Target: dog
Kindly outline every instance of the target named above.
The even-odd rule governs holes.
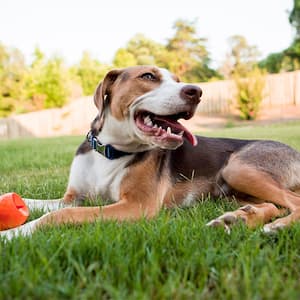
[[[209,222],[207,226],[222,226],[228,231],[239,219],[251,228],[262,224],[265,232],[274,232],[300,219],[300,153],[286,145],[279,142],[263,140],[243,140],[195,136],[177,120],[182,119],[190,119],[194,114],[201,99],[202,91],[197,85],[183,83],[167,70],[153,66],[137,66],[110,71],[95,90],[94,101],[99,113],[92,123],[86,139],[79,147],[72,163],[67,190],[62,200],[26,200],[29,207],[47,208],[51,211],[39,218],[17,228],[1,232],[7,239],[19,235],[29,235],[36,229],[45,225],[78,224],[99,220],[135,220],[155,217],[163,207],[188,206],[209,195],[213,198],[218,197],[234,197],[240,205],[239,209],[224,214]],[[114,202],[108,205],[87,207],[73,206],[87,199],[92,199],[99,196]]]

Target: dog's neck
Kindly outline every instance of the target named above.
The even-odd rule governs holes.
[[[109,144],[102,144],[98,139],[96,135],[94,135],[93,130],[90,130],[87,135],[87,140],[89,143],[92,149],[96,151],[107,158],[111,160],[117,159],[123,157],[123,156],[132,155],[132,153],[121,151]]]

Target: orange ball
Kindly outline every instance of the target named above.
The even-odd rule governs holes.
[[[26,221],[29,215],[29,210],[28,208],[22,199],[18,194],[14,193],[8,193],[1,196],[0,197],[0,230],[3,230],[20,226],[21,225]]]

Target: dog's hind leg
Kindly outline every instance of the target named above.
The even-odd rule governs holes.
[[[208,224],[212,226],[217,224],[221,220],[227,227],[235,223],[235,219],[241,219],[248,225],[252,227],[261,224],[269,222],[272,218],[279,217],[283,212],[290,211],[290,215],[275,222],[273,227],[270,224],[270,228],[266,225],[266,231],[271,228],[280,228],[287,226],[292,222],[300,219],[300,213],[298,212],[300,208],[300,195],[292,192],[284,187],[269,174],[252,166],[235,159],[228,164],[222,171],[222,176],[227,183],[229,185],[235,190],[255,198],[255,203],[261,202],[261,204],[255,204],[247,205],[236,211],[235,212],[227,213]],[[275,206],[279,206],[286,209],[279,209]]]
[[[280,216],[284,212],[282,209],[278,209],[274,204],[270,203],[266,203],[256,204],[250,203],[241,207],[237,210],[231,212],[227,212],[215,219],[206,224],[207,226],[216,227],[220,227],[218,226],[224,227],[229,232],[230,227],[240,221],[246,224],[250,228],[265,224],[274,218]]]
[[[296,222],[299,222],[300,218],[300,208],[298,208],[290,213],[288,216],[275,220],[275,221],[265,225],[262,230],[266,233],[272,233],[289,226],[290,225]]]

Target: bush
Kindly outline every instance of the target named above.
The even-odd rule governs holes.
[[[71,77],[68,69],[64,65],[62,59],[55,57],[50,59],[46,59],[43,53],[37,48],[35,50],[33,63],[29,66],[26,65],[22,53],[16,49],[6,47],[0,43],[0,117],[4,117],[8,116],[12,113],[19,113],[47,108],[58,107],[62,107],[67,101],[71,93]]]
[[[247,78],[242,78],[237,75],[234,78],[235,83],[237,88],[236,99],[241,118],[247,120],[252,120],[256,119],[258,113],[260,108],[260,105],[262,101],[264,96],[265,80],[265,72],[256,67],[251,71],[248,72]]]
[[[36,106],[36,108],[45,108],[62,107],[67,101],[71,91],[69,87],[70,83],[70,77],[67,69],[65,68],[61,59],[57,57],[55,57],[46,61],[43,54],[36,48],[35,55],[35,59],[27,75],[26,82],[27,99],[29,100],[30,104]]]
[[[44,107],[46,108],[61,107],[67,102],[70,91],[68,87],[69,82],[67,70],[64,70],[61,60],[57,59],[53,59],[48,61],[44,67],[42,74],[37,87],[39,94],[43,93],[45,96],[45,103]]]
[[[20,51],[14,48],[7,47],[0,43],[0,108],[0,117],[4,117],[8,115],[13,111],[19,110],[18,107],[19,105],[25,98],[24,88],[25,84],[25,79],[27,71],[27,66],[26,68],[24,57]],[[18,101],[15,100],[18,99]]]
[[[79,64],[71,69],[73,76],[77,76],[79,78],[83,91],[84,95],[92,95],[94,92],[99,82],[104,78],[105,74],[109,71],[111,67],[107,65],[101,63],[97,60],[92,58],[88,52],[84,52]]]

